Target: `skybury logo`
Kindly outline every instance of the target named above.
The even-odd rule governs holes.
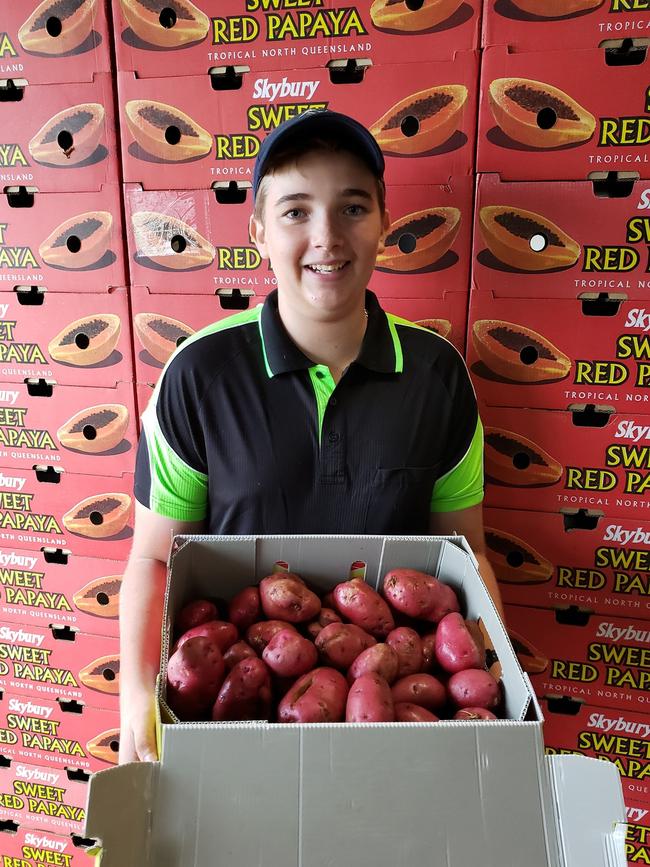
[[[25,843],[29,846],[33,846],[39,849],[47,849],[62,853],[64,852],[68,845],[68,842],[64,839],[54,839],[42,834],[27,833],[25,837]]]
[[[27,480],[24,478],[8,476],[1,472],[0,473],[0,488],[16,489],[21,491],[25,485]]]
[[[597,637],[609,639],[616,643],[620,641],[635,641],[641,643],[650,643],[650,629],[639,630],[631,625],[624,627],[618,627],[611,623],[607,622],[600,622],[597,627],[596,634]]]
[[[608,717],[601,713],[592,713],[587,720],[587,725],[592,728],[599,729],[607,733],[613,732],[628,735],[637,735],[646,740],[650,736],[650,723],[643,723],[631,722],[627,720],[622,716],[615,718]]]
[[[266,100],[273,103],[279,99],[290,97],[295,98],[301,98],[311,102],[320,83],[319,81],[290,81],[285,75],[280,82],[273,82],[266,78],[259,78],[255,80],[252,98]]]
[[[17,713],[23,716],[26,714],[49,719],[55,707],[51,707],[35,704],[30,701],[25,701],[12,697],[9,701],[9,710]]]
[[[16,552],[5,553],[0,550],[0,568],[13,567],[15,566],[25,568],[33,571],[39,558],[25,556],[14,553]]]
[[[610,524],[605,529],[603,536],[603,541],[609,541],[617,543],[622,547],[632,544],[636,545],[641,544],[650,545],[650,532],[646,532],[643,528],[639,527],[632,530],[626,530],[620,525]]]
[[[618,423],[614,436],[615,438],[619,438],[630,440],[637,443],[644,439],[650,440],[650,425],[641,425],[629,420],[623,420]]]
[[[636,328],[640,329],[644,332],[650,331],[650,313],[647,312],[645,308],[634,308],[628,311],[625,326],[627,328]]]

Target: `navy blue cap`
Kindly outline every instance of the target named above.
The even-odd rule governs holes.
[[[262,142],[255,162],[253,182],[253,198],[255,199],[259,185],[266,172],[271,158],[280,150],[288,146],[291,142],[324,135],[340,141],[343,147],[358,155],[378,179],[383,177],[385,164],[383,155],[374,137],[361,123],[346,115],[326,109],[310,109],[289,119],[272,131]]]

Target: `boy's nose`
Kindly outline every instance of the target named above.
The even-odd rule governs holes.
[[[342,234],[338,220],[334,217],[329,215],[324,215],[314,221],[312,239],[314,246],[330,248],[340,243]]]

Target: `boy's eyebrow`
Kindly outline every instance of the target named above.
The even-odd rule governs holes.
[[[275,205],[280,206],[290,202],[310,200],[314,197],[307,193],[292,193],[283,196],[276,200]],[[372,200],[372,194],[366,190],[355,188],[347,188],[341,191],[341,195],[345,197],[354,196],[360,197],[368,200]]]

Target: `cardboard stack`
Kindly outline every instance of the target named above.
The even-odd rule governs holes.
[[[615,762],[622,774],[627,805],[636,818],[628,842],[629,863],[642,863],[648,852],[643,824],[650,808],[650,714],[647,702],[650,635],[650,524],[646,518],[650,473],[650,374],[648,248],[650,186],[647,40],[638,40],[650,26],[647,4],[583,2],[570,5],[529,0],[489,0],[485,7],[477,160],[477,190],[467,358],[481,404],[486,433],[486,522],[489,553],[501,585],[511,635],[545,712],[545,740],[550,752],[580,752]]]
[[[130,538],[132,473],[136,431],[131,334],[124,249],[120,179],[107,3],[86,1],[72,4],[36,3],[4,4],[0,50],[0,116],[3,130],[0,148],[0,753],[1,760],[0,847],[3,863],[91,864],[90,855],[70,837],[82,832],[88,775],[117,761],[119,659],[117,641],[117,596]]]

